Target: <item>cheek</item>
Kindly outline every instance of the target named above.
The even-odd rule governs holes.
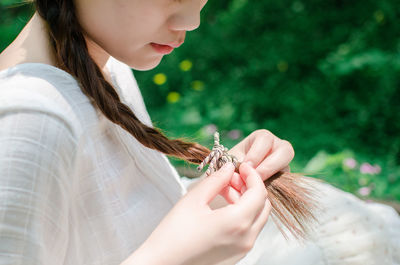
[[[157,40],[162,32],[166,18],[162,10],[156,8],[152,5],[150,0],[145,1],[139,0],[126,1],[126,0],[94,0],[90,1],[76,1],[81,3],[77,7],[81,25],[89,37],[108,53],[114,57],[130,57],[134,55],[136,50],[142,49],[144,45]]]

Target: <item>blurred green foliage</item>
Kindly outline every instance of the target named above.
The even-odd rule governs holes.
[[[351,192],[363,198],[383,198],[387,200],[400,200],[400,167],[391,165],[379,158],[372,159],[368,156],[360,154],[356,154],[350,150],[344,150],[339,152],[330,154],[324,151],[319,151],[301,170],[309,176],[320,178],[346,191]]]
[[[222,143],[230,147],[257,128],[266,128],[281,138],[289,140],[293,145],[296,152],[292,170],[304,172],[308,167],[307,162],[317,154],[336,158],[335,163],[320,162],[320,172],[312,171],[317,175],[346,190],[357,193],[359,187],[375,183],[371,196],[384,198],[388,197],[400,200],[400,36],[400,6],[398,0],[365,1],[323,0],[298,1],[246,0],[219,0],[209,2],[202,12],[202,26],[194,32],[188,32],[184,45],[163,59],[162,63],[153,70],[144,72],[134,71],[154,124],[173,137],[185,136],[211,147],[212,143],[211,132],[217,127],[221,132]],[[1,36],[0,49],[6,47],[25,23],[29,14],[29,7],[5,8],[4,1],[0,5],[1,19],[0,30]],[[379,174],[368,174],[348,170],[343,167],[343,161],[351,156],[360,161],[373,161],[383,169]],[[367,174],[369,183],[360,182]]]
[[[32,4],[28,4],[20,0],[1,0],[0,3],[0,51],[3,51],[14,39],[19,32],[24,26],[28,21],[32,13],[33,8]]]

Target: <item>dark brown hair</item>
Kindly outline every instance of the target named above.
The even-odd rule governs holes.
[[[79,81],[82,91],[91,101],[93,105],[97,108],[111,121],[127,131],[146,147],[157,150],[167,155],[179,158],[198,165],[210,153],[209,149],[197,143],[188,142],[181,139],[168,139],[159,129],[147,126],[140,121],[129,107],[122,102],[112,85],[106,81],[100,69],[89,54],[79,21],[76,16],[76,12],[73,0],[34,0],[38,14],[47,22],[49,36],[54,52],[58,67],[71,74]],[[292,234],[298,237],[305,237],[307,229],[307,224],[314,218],[312,210],[315,206],[310,187],[306,186],[302,176],[296,174],[279,172],[265,182],[273,209],[273,213]]]

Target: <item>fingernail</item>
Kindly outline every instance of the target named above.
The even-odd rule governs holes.
[[[253,169],[254,167],[254,163],[251,161],[246,161],[246,163],[252,167]]]

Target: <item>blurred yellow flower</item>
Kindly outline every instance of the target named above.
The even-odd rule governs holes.
[[[375,12],[374,13],[374,17],[376,21],[376,22],[380,24],[384,22],[385,16],[383,11],[379,10]]]
[[[196,80],[192,82],[191,83],[192,90],[193,89],[197,91],[202,91],[204,88],[204,82],[198,80]]]
[[[285,72],[288,70],[288,66],[289,67],[287,62],[285,61],[281,61],[277,64],[277,68],[279,72]]]
[[[192,63],[190,60],[183,60],[180,64],[179,66],[182,71],[189,71],[192,67],[193,64]]]
[[[162,84],[166,83],[167,79],[167,76],[163,73],[159,73],[155,75],[154,74],[153,81],[154,83],[158,85],[164,85]]]
[[[175,103],[179,101],[181,96],[180,93],[176,92],[169,92],[167,96],[167,102],[171,103]]]

